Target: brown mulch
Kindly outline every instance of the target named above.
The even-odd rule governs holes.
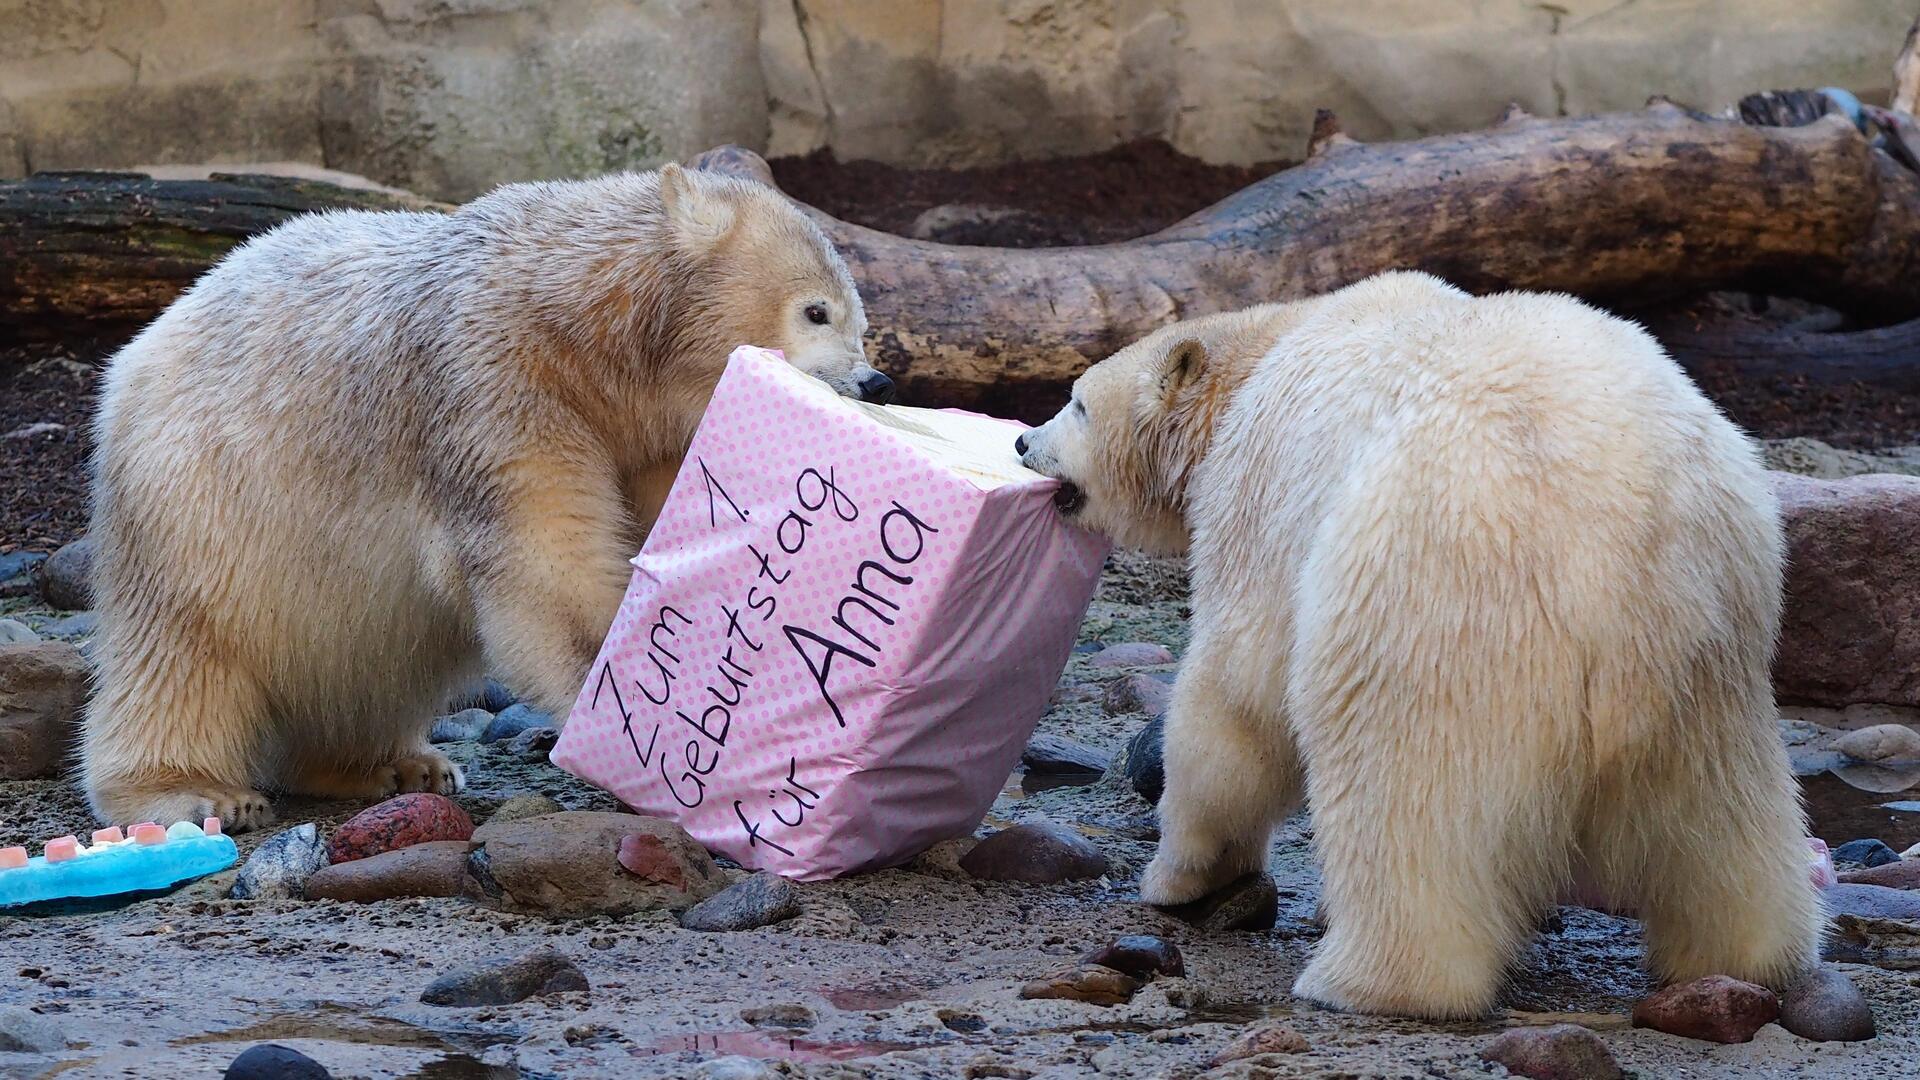
[[[1155,232],[1289,165],[1281,160],[1248,166],[1213,165],[1182,154],[1160,140],[1131,141],[1104,153],[955,170],[904,168],[867,161],[840,162],[828,151],[770,160],[775,180],[790,195],[843,220],[906,236],[921,213],[942,205],[985,206],[1021,212],[942,240],[990,246],[1039,247],[1112,243]]]
[[[92,383],[100,348],[88,341],[80,346],[41,344],[0,349],[0,555],[17,549],[49,551],[84,534],[87,518],[86,457],[89,449],[88,426],[93,402]],[[28,435],[16,433],[40,424],[60,425],[58,429]]]

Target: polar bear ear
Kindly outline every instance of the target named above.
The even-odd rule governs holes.
[[[1208,360],[1204,345],[1196,339],[1184,339],[1169,348],[1161,364],[1159,383],[1162,395],[1171,396],[1192,383],[1203,374]]]
[[[702,185],[678,164],[668,163],[660,171],[659,193],[663,209],[676,234],[691,248],[704,249],[717,243],[733,227],[734,210],[723,197]]]

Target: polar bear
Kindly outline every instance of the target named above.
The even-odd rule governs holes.
[[[236,249],[109,362],[95,425],[94,520],[99,679],[83,732],[83,779],[95,812],[107,822],[221,817],[238,830],[269,821],[268,789],[350,799],[461,786],[459,771],[426,742],[432,713],[488,669],[562,721],[622,598],[634,555],[734,345],[766,345],[844,394],[885,400],[891,383],[864,360],[865,311],[846,267],[819,228],[777,192],[758,184],[673,167],[584,181],[508,185],[450,214],[337,212],[299,218]]]
[[[1476,299],[1427,274],[1387,273],[1319,298],[1190,320],[1163,328],[1085,372],[1063,411],[1017,444],[1028,466],[1061,479],[1062,509],[1127,546],[1190,556],[1194,633],[1169,708],[1161,847],[1142,878],[1142,898],[1157,905],[1189,901],[1264,863],[1272,827],[1306,798],[1330,914],[1325,935],[1293,990],[1339,1009],[1441,1018],[1484,1014],[1538,919],[1584,863],[1611,896],[1639,907],[1651,970],[1668,981],[1720,973],[1781,987],[1816,963],[1821,916],[1807,878],[1803,812],[1776,729],[1768,666],[1781,603],[1782,531],[1756,450],[1641,329],[1563,296],[1511,293]]]

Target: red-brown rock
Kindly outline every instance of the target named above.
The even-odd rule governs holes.
[[[1868,475],[1828,481],[1774,472],[1773,487],[1781,507],[1789,548],[1786,581],[1786,605],[1774,668],[1775,689],[1781,697],[1837,706],[1865,702],[1920,706],[1920,543],[1920,477]]]
[[[559,918],[630,914],[646,910],[682,911],[726,887],[728,880],[705,850],[676,823],[658,818],[606,812],[571,811],[485,825],[474,832],[468,853],[468,889],[481,902],[508,910]]]
[[[63,642],[38,641],[0,644],[0,780],[34,779],[56,773],[67,758],[78,736],[80,710],[86,698],[89,668],[79,648]]]
[[[1766,988],[1719,974],[1668,987],[1640,1001],[1633,1010],[1632,1020],[1634,1027],[1646,1027],[1689,1038],[1722,1043],[1749,1042],[1760,1028],[1780,1017],[1780,1004],[1775,994]]]
[[[1309,1042],[1293,1029],[1275,1021],[1263,1021],[1247,1028],[1212,1059],[1209,1065],[1216,1067],[1235,1061],[1270,1054],[1286,1054],[1303,1052],[1309,1049]]]
[[[618,863],[630,873],[645,881],[678,889],[688,888],[687,868],[681,859],[678,847],[659,835],[648,833],[635,833],[621,837],[617,855]]]
[[[310,899],[331,899],[363,903],[402,897],[448,897],[462,895],[467,863],[468,842],[463,840],[431,841],[323,867],[306,880],[305,895]]]
[[[1910,890],[1920,889],[1920,858],[1908,858],[1856,871],[1845,872],[1839,875],[1839,882],[1849,884],[1862,884]]]
[[[433,793],[412,793],[395,797],[358,814],[336,829],[329,840],[330,863],[339,864],[431,841],[468,840],[474,832],[474,825],[467,813],[449,798]]]

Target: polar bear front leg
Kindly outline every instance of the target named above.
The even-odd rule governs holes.
[[[1192,901],[1249,872],[1264,869],[1272,828],[1298,805],[1302,788],[1299,760],[1277,701],[1267,709],[1258,709],[1230,690],[1218,663],[1230,663],[1223,650],[1196,639],[1177,678],[1166,723],[1165,746],[1166,787],[1159,805],[1161,843],[1141,882],[1141,898],[1149,904],[1170,905]]]

